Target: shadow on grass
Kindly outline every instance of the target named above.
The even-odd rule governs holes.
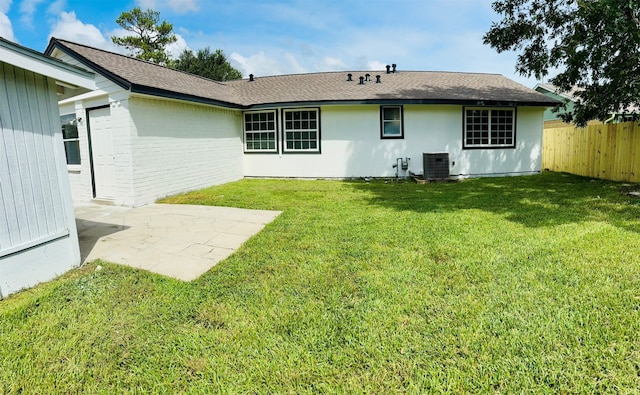
[[[635,201],[621,193],[623,184],[556,173],[544,173],[540,175],[531,176],[496,178],[482,178],[453,182],[440,182],[425,184],[416,184],[408,181],[391,184],[379,182],[350,182],[353,188],[366,193],[369,204],[402,211],[413,211],[417,213],[452,212],[459,210],[477,210],[502,215],[505,219],[530,227],[552,226],[589,221],[603,221],[624,229],[640,233],[640,200]]]

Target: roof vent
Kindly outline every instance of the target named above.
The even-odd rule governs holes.
[[[365,81],[371,81],[370,76],[370,74],[368,73],[366,74],[365,75]]]
[[[395,73],[396,71],[396,64],[392,64],[392,73]]]
[[[364,85],[364,78],[365,77],[361,76],[359,78],[359,83],[360,85]]]
[[[376,75],[376,83],[381,83],[381,77],[380,75]]]
[[[390,67],[390,65],[386,65],[386,73],[389,74],[390,72],[391,65]]]
[[[254,74],[249,74],[249,80],[250,82],[254,81]]]
[[[349,73],[347,75],[347,81],[353,81],[352,79],[352,75],[353,74]]]

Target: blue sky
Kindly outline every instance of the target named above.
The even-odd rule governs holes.
[[[225,0],[136,0],[132,1],[74,0],[0,0],[0,36],[39,51],[44,51],[51,36],[119,52],[124,51],[111,43],[110,36],[124,34],[115,21],[121,12],[137,6],[160,11],[160,18],[172,23],[179,40],[169,50],[177,56],[185,47],[195,50],[200,48],[223,49],[230,62],[244,74],[267,75],[342,70],[383,70],[385,64],[397,63],[399,70],[461,71],[499,73],[530,87],[535,86],[536,80],[515,74],[516,53],[498,54],[491,48],[482,44],[482,36],[499,17],[491,9],[492,0]]]

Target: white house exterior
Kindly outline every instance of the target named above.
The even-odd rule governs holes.
[[[84,67],[96,73],[96,90],[63,98],[59,107],[64,119],[79,119],[76,163],[67,164],[75,200],[97,199],[130,206],[144,205],[165,196],[248,177],[342,178],[357,177],[390,177],[424,173],[423,153],[447,153],[449,175],[461,177],[534,174],[541,171],[543,112],[556,101],[497,74],[400,71],[396,69],[377,72],[363,71],[318,73],[254,78],[220,83],[121,55],[53,38],[46,53],[74,65]]]
[[[0,127],[2,131],[0,139],[0,218],[4,219],[0,225],[0,298],[43,281],[47,281],[81,263],[74,215],[60,124],[56,93],[80,87],[94,89],[94,76],[90,73],[55,60],[0,38]]]

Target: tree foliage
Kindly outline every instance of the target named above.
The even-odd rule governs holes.
[[[177,38],[173,32],[173,25],[165,21],[159,22],[159,12],[149,9],[142,11],[138,6],[129,11],[122,12],[116,21],[116,23],[126,30],[134,34],[130,36],[122,37],[111,36],[111,40],[117,45],[122,46],[129,50],[136,58],[149,61],[160,64],[167,64],[169,61],[169,57],[166,52],[166,45],[176,42]]]
[[[223,51],[219,49],[212,53],[209,47],[203,49],[199,49],[194,55],[193,51],[187,49],[182,52],[177,60],[171,63],[173,68],[218,81],[225,81],[238,79],[242,79],[242,74],[229,63]]]
[[[560,116],[566,121],[572,121],[581,126],[593,119],[606,120],[611,114],[636,113],[640,102],[640,0],[495,0],[492,7],[504,19],[494,23],[484,37],[484,42],[500,52],[514,50],[519,52],[516,69],[521,75],[534,76],[538,79],[548,76],[553,70],[561,70],[548,80],[561,91],[567,92],[576,87],[574,95],[578,99],[572,112]]]

